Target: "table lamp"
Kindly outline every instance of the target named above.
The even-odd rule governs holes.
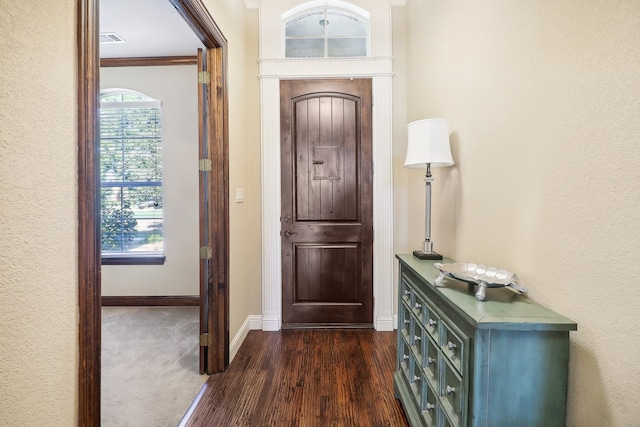
[[[442,255],[433,251],[433,243],[431,239],[431,183],[433,179],[431,173],[431,167],[447,167],[455,164],[452,158],[449,142],[449,129],[447,119],[433,118],[410,122],[407,127],[408,139],[406,156],[404,166],[410,168],[426,168],[425,182],[426,186],[425,215],[425,238],[422,250],[417,250],[412,253],[416,258],[436,260],[442,259]]]

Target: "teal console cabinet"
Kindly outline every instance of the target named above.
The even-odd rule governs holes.
[[[562,316],[504,288],[488,288],[485,301],[476,300],[468,284],[447,277],[439,288],[432,285],[440,272],[433,267],[434,261],[416,259],[411,255],[397,255],[399,262],[398,328],[397,341],[397,369],[394,375],[394,388],[411,426],[460,427],[550,427],[565,426],[569,351],[569,332],[577,329],[577,324]]]

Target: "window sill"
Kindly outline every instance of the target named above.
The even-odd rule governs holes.
[[[101,261],[101,265],[164,265],[167,256],[161,255],[134,255],[136,256],[128,255],[108,255],[106,256],[102,256]]]

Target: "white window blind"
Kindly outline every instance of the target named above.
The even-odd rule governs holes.
[[[163,249],[162,157],[161,114],[160,102],[140,93],[124,90],[112,90],[101,93],[100,114],[100,169],[101,191],[101,245],[103,255],[122,255],[161,254]]]

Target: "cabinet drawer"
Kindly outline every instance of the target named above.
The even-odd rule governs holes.
[[[422,327],[420,323],[416,323],[414,319],[412,328],[411,337],[412,349],[415,355],[417,360],[422,361],[423,359],[423,350],[424,344],[426,337],[426,333]],[[422,366],[421,362],[418,366]]]
[[[401,313],[399,313],[400,323],[399,328],[401,331],[405,331],[406,334],[408,334],[410,329],[410,322],[411,316],[410,311],[406,305],[402,304],[400,304],[400,309]]]
[[[400,285],[400,294],[403,301],[409,306],[411,305],[411,296],[413,292],[412,292],[411,288],[407,282],[406,280],[402,279]]]
[[[434,388],[425,380],[423,385],[422,400],[422,405],[421,412],[423,420],[426,425],[430,427],[434,427],[439,426],[438,419],[439,419],[438,398]]]
[[[439,365],[438,350],[438,346],[430,337],[426,337],[424,341],[423,362],[423,366],[427,380],[431,383],[436,390],[438,389],[438,369]]]
[[[409,344],[406,341],[404,337],[400,339],[399,346],[399,361],[398,366],[399,364],[399,370],[402,371],[403,375],[407,382],[409,382],[411,378],[410,375],[410,358],[411,353]]]
[[[459,336],[447,322],[442,322],[441,334],[442,334],[440,343],[443,353],[459,373],[463,375],[463,366],[467,349],[467,345],[468,339],[464,339]]]
[[[423,391],[424,382],[423,373],[421,369],[418,361],[412,356],[410,359],[410,372],[411,378],[409,382],[412,393],[416,404],[421,408],[423,404]]]
[[[462,377],[458,374],[457,370],[444,360],[442,360],[443,368],[442,380],[440,390],[441,402],[443,410],[453,426],[463,426],[463,404],[465,401],[465,392]]]
[[[425,316],[424,314],[426,306],[424,299],[420,295],[413,291],[412,295],[411,308],[420,323],[425,323]]]
[[[457,427],[456,425],[451,423],[447,417],[443,416],[441,417],[443,420],[443,421],[441,425],[443,427]]]
[[[426,329],[429,334],[435,342],[439,342],[439,324],[441,323],[441,319],[434,309],[427,303],[424,310],[423,321]]]

